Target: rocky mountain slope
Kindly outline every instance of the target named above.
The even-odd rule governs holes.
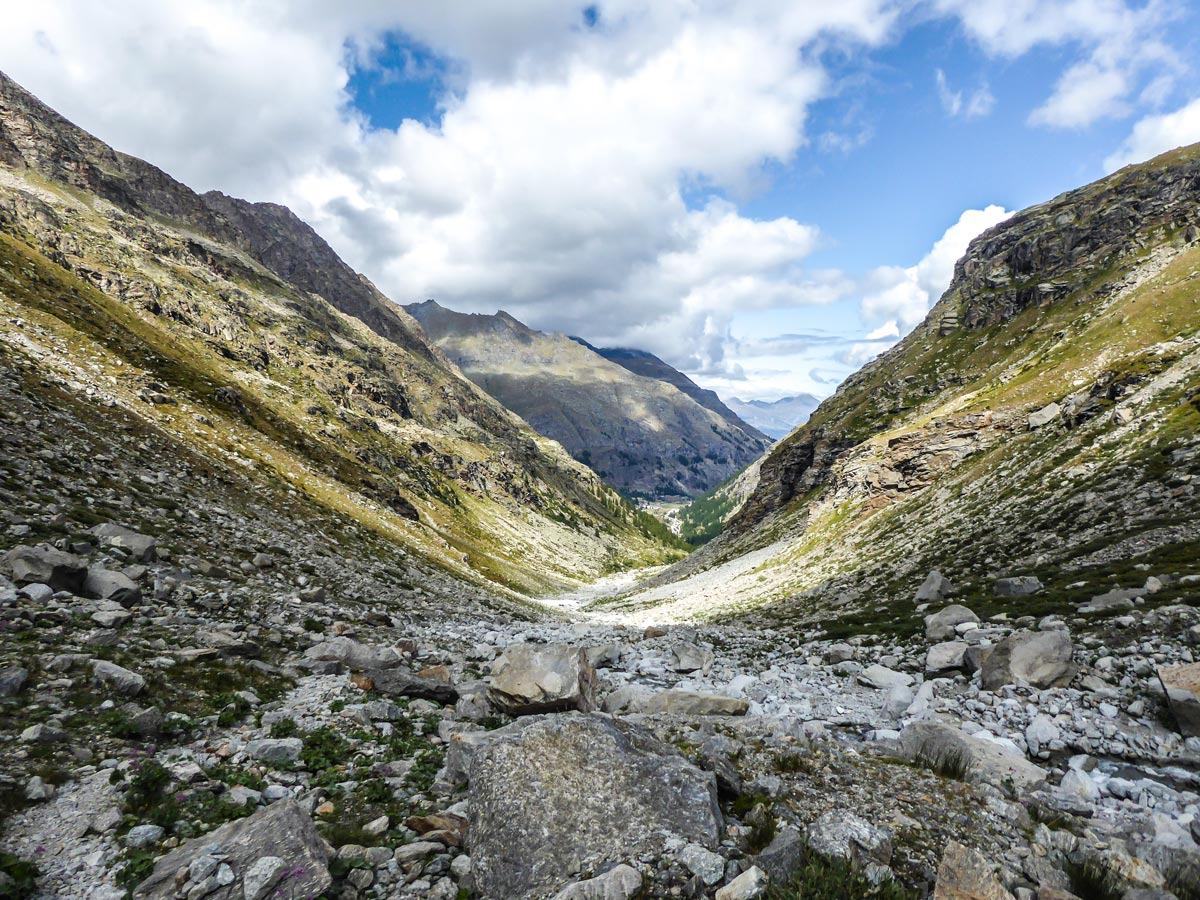
[[[656,617],[673,614],[717,615],[754,609],[818,625],[835,620],[899,628],[919,627],[909,599],[930,569],[939,569],[977,601],[1000,613],[1015,601],[994,597],[993,582],[1007,575],[1037,576],[1046,587],[1032,602],[1041,610],[1067,612],[1109,588],[1139,585],[1146,570],[1196,572],[1200,536],[1200,246],[1200,146],[1177,150],[1025,211],[978,237],[958,264],[951,287],[915,332],[852,377],[762,463],[756,488],[723,536],[628,602]]]
[[[470,383],[424,336],[417,324],[341,261],[315,233],[285,208],[211,194],[201,197],[149,164],[114,151],[62,119],[6,78],[0,77],[0,297],[4,346],[15,365],[36,363],[45,378],[87,402],[133,415],[181,448],[271,482],[283,482],[337,517],[348,517],[426,561],[473,583],[526,593],[559,588],[606,571],[670,557],[657,527],[602,482]]]
[[[697,495],[722,482],[761,454],[768,444],[764,438],[704,407],[670,383],[631,372],[571,338],[534,331],[503,312],[493,315],[460,314],[429,301],[405,307],[440,349],[453,359],[469,378],[543,434],[560,442],[573,456],[599,473],[608,483],[629,494],[658,499]]]
[[[720,399],[715,392],[701,387],[686,375],[656,356],[646,351],[630,348],[597,348],[577,336],[572,339],[588,347],[605,358],[637,374],[663,381],[676,387],[702,406],[715,412],[731,424],[754,437],[764,437],[763,433],[749,424]]]
[[[759,430],[776,440],[784,438],[797,426],[806,422],[821,401],[811,394],[803,393],[794,396],[786,397],[773,401],[752,400],[747,402],[733,397],[729,402],[729,406],[736,414]]]

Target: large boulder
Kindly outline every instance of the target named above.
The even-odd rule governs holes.
[[[707,671],[714,662],[714,654],[712,650],[689,642],[683,642],[672,647],[673,667],[677,672],[688,673],[699,671]]]
[[[456,703],[459,698],[459,692],[453,684],[421,676],[403,668],[366,670],[359,675],[352,677],[352,681],[362,689],[377,692],[384,695],[422,699],[444,705]]]
[[[98,539],[100,543],[127,551],[132,557],[141,562],[153,562],[157,557],[155,538],[112,523],[105,523],[93,527],[89,533]]]
[[[637,725],[601,715],[571,714],[523,719],[496,732],[475,751],[469,774],[469,845],[477,891],[493,900],[521,900],[561,887],[567,874],[659,852],[673,835],[711,848],[719,843],[722,824],[715,776],[692,765],[680,754]]]
[[[96,565],[89,568],[83,586],[83,592],[86,596],[97,599],[112,600],[127,608],[140,604],[142,600],[142,592],[137,583],[122,573],[109,570],[102,566]]]
[[[1038,593],[1043,589],[1043,583],[1035,576],[1016,576],[997,580],[993,586],[993,592],[996,596],[1007,597],[1026,596]]]
[[[641,711],[653,714],[669,714],[685,716],[745,716],[749,709],[749,702],[742,699],[691,691],[673,689],[658,692],[649,697],[640,707]]]
[[[945,850],[939,866],[932,900],[1013,900],[1012,896],[1002,885],[985,858],[977,851],[966,847],[954,841],[950,841]]]
[[[47,585],[55,591],[67,591],[77,594],[81,592],[87,572],[87,564],[84,559],[46,545],[37,546],[19,545],[10,550],[5,556],[6,563],[12,571],[14,580],[19,584],[34,583]]]
[[[998,787],[1012,787],[1020,791],[1031,790],[1046,781],[1046,772],[1013,748],[984,738],[966,734],[957,728],[940,722],[922,721],[909,724],[902,730],[898,740],[900,752],[903,758],[943,775],[958,777],[973,783],[986,783]]]
[[[949,641],[936,644],[927,651],[925,670],[926,674],[934,677],[965,668],[965,656],[968,646],[964,641]]]
[[[403,661],[401,656],[394,648],[366,645],[346,637],[339,636],[316,644],[305,651],[305,657],[310,660],[321,662],[339,662],[354,671],[395,668]]]
[[[899,672],[878,664],[873,664],[858,674],[857,679],[861,684],[881,690],[887,690],[899,686],[908,686],[914,683],[914,678],[907,673]]]
[[[925,617],[926,633],[926,639],[932,642],[940,642],[953,639],[957,633],[958,626],[967,623],[977,624],[980,620],[973,611],[963,605],[953,604]]]
[[[856,868],[867,868],[871,866],[887,866],[890,862],[893,850],[893,835],[889,829],[877,827],[848,810],[831,810],[821,816],[807,828],[807,850],[830,861],[840,861],[854,864]]]
[[[915,597],[915,603],[942,602],[955,591],[955,586],[938,571],[934,570],[930,572],[920,587]]]
[[[1187,737],[1200,736],[1200,662],[1161,668],[1157,672],[1181,734]]]
[[[518,644],[509,647],[493,664],[492,677],[487,696],[492,705],[504,713],[515,716],[569,710],[590,711],[594,705],[595,671],[589,663],[584,649],[562,644]]]
[[[1064,629],[1047,631],[1016,631],[1003,638],[983,661],[981,670],[982,686],[985,690],[993,691],[1010,684],[1027,685],[1040,689],[1066,686],[1078,671],[1072,661],[1073,646],[1069,635]]]
[[[202,896],[207,900],[255,900],[269,896],[316,897],[327,891],[333,882],[328,870],[329,849],[309,818],[295,800],[287,799],[275,803],[247,818],[232,822],[186,843],[159,859],[150,875],[133,890],[134,900],[173,900],[177,897]],[[185,882],[177,885],[177,873],[187,872]],[[284,866],[273,863],[275,859],[284,861]]]

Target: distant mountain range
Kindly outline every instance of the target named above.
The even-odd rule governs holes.
[[[769,440],[721,404],[720,400],[654,356],[636,351],[600,351],[580,339],[533,330],[503,311],[492,315],[465,314],[449,310],[431,300],[405,307],[430,338],[475,383],[532,425],[538,432],[561,443],[574,458],[590,466],[610,484],[631,495],[660,499],[698,496],[716,486],[759,457],[769,445]]]
[[[820,402],[819,398],[807,393],[803,393],[773,401],[754,400],[746,401],[736,398],[729,400],[727,406],[742,419],[763,433],[776,440],[784,438],[797,426],[807,421]]]

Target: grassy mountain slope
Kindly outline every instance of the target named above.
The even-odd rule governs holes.
[[[985,610],[1015,605],[991,600],[991,580],[1009,574],[1037,574],[1049,588],[1021,610],[1072,610],[1072,604],[1111,587],[1144,582],[1147,572],[1194,574],[1200,565],[1200,226],[1200,145],[1175,151],[1023,212],[976,239],[958,265],[952,285],[922,324],[901,343],[852,377],[762,463],[758,485],[724,535],[626,603],[654,608],[654,614],[714,615],[753,611],[806,622],[914,623],[911,597],[929,569],[941,569]],[[1178,598],[1189,590],[1177,583],[1158,598]]]
[[[626,566],[673,556],[644,517],[554,443],[542,438],[463,377],[406,316],[334,255],[315,233],[282,207],[247,204],[217,195],[201,197],[145,162],[117,153],[56,115],[0,75],[0,295],[5,339],[14,351],[40,359],[68,386],[123,408],[196,452],[287,483],[295,490],[467,580],[534,594]]]
[[[573,456],[598,472],[607,482],[628,493],[651,498],[694,496],[716,485],[759,456],[767,445],[766,440],[729,423],[720,415],[704,407],[669,383],[635,374],[574,339],[532,330],[502,311],[495,316],[460,314],[429,301],[407,307],[433,340],[479,386],[522,417],[538,431],[560,442]]]

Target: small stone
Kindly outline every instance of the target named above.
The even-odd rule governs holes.
[[[143,824],[131,828],[125,837],[124,841],[126,846],[133,849],[142,849],[158,843],[163,839],[165,833],[163,827],[152,824]]]
[[[765,872],[757,866],[753,866],[718,891],[715,896],[716,900],[754,900],[765,895],[769,880]]]

